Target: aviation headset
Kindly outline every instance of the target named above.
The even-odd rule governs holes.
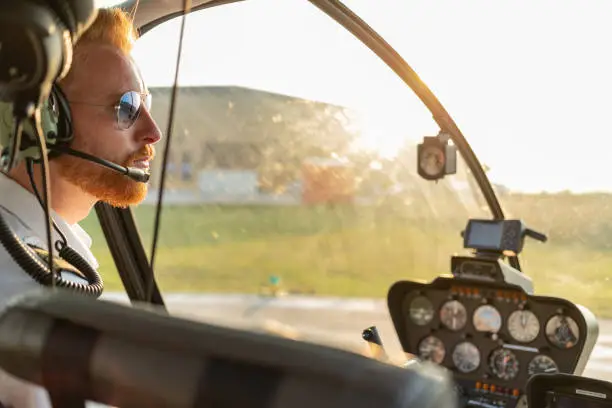
[[[58,84],[53,84],[48,98],[41,104],[40,113],[41,126],[48,150],[48,156],[50,160],[62,154],[65,150],[70,148],[73,138],[73,132],[71,112],[67,99]],[[61,275],[55,277],[55,285],[98,297],[103,292],[103,282],[98,272],[77,252],[69,247],[65,238],[54,222],[54,226],[63,240],[55,242],[55,246],[59,251],[59,257],[54,257],[54,268],[59,272],[69,272],[87,280],[89,284],[84,284],[64,279]],[[48,267],[48,252],[44,249],[25,244],[14,233],[8,225],[2,220],[0,224],[0,233],[2,237],[2,244],[17,262],[34,280],[45,286],[51,286],[54,278],[51,271]],[[37,133],[33,121],[24,121],[20,149],[18,153],[18,159],[25,159],[30,167],[32,162],[38,163],[43,159],[36,138]],[[0,145],[3,149],[7,150],[13,141],[13,107],[11,103],[0,102]]]
[[[48,157],[51,159],[60,155],[62,150],[69,147],[73,139],[72,119],[69,105],[66,96],[57,84],[53,84],[49,97],[41,105],[40,113],[42,130],[44,135],[48,150]],[[22,159],[26,157],[31,158],[36,162],[40,162],[41,158],[40,151],[36,142],[36,131],[32,122],[26,121],[24,125],[20,150],[19,155]],[[5,148],[11,144],[13,121],[12,104],[3,102],[0,102],[0,146]]]

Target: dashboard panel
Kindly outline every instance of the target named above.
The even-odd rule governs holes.
[[[527,294],[520,286],[505,283],[449,277],[440,277],[429,283],[406,281],[398,282],[391,287],[388,297],[388,307],[401,344],[405,352],[441,365],[452,371],[462,394],[473,401],[482,400],[499,407],[527,406],[523,397],[528,379],[536,373],[581,373],[597,338],[597,326],[590,325],[590,319],[596,319],[589,311],[564,299]]]

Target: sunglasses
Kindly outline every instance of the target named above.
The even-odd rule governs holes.
[[[134,91],[129,91],[121,95],[118,103],[112,106],[116,112],[116,118],[118,127],[123,130],[129,129],[137,120],[142,110],[143,106],[148,111],[150,111],[152,99],[152,95],[149,93],[144,94]],[[109,105],[92,104],[94,103],[69,101],[70,103],[77,104],[81,104],[93,106],[107,106]]]
[[[143,104],[147,111],[150,111],[152,98],[151,93],[143,94],[133,91],[128,91],[122,95],[118,104],[114,106],[117,113],[117,122],[119,127],[124,130],[128,129],[135,123],[139,116],[142,109]]]

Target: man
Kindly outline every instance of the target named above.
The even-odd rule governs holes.
[[[72,66],[68,75],[59,84],[70,105],[74,135],[72,148],[126,166],[147,168],[154,155],[153,145],[161,139],[161,133],[144,104],[147,91],[135,63],[130,56],[136,33],[128,16],[118,9],[100,9],[96,20],[76,45]],[[78,252],[97,269],[97,263],[90,250],[91,239],[78,225],[90,212],[98,200],[117,206],[125,206],[140,203],[147,193],[147,186],[106,168],[79,158],[62,155],[50,161],[50,176],[52,217],[72,248]],[[29,243],[35,243],[46,248],[46,225],[43,210],[35,196],[25,164],[22,163],[8,174],[0,174],[0,210],[19,237]],[[24,383],[0,370],[0,403],[7,407],[22,408],[51,406],[45,389]],[[41,286],[16,264],[4,248],[0,245],[0,307],[11,297]],[[35,177],[40,193],[42,189],[40,168],[35,168]],[[138,111],[134,109],[140,96],[141,107]]]

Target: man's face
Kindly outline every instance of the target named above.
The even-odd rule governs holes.
[[[71,80],[63,89],[70,104],[74,136],[72,148],[124,166],[148,169],[148,161],[152,160],[155,152],[153,145],[161,139],[161,132],[145,107],[143,98],[141,111],[135,122],[127,129],[123,129],[118,125],[116,108],[122,95],[131,90],[144,95],[147,91],[136,66],[132,59],[113,47],[105,45],[87,45],[81,58],[75,61]],[[132,180],[121,174],[96,164],[63,154],[53,161],[61,177],[76,185],[97,199],[117,207],[122,207],[139,203],[146,197],[147,185]]]

